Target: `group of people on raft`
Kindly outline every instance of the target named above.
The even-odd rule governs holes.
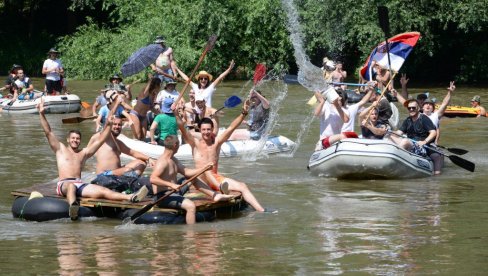
[[[440,136],[440,121],[450,101],[452,94],[456,88],[453,80],[447,89],[447,93],[442,102],[436,109],[436,103],[428,99],[425,94],[420,94],[416,99],[408,97],[407,85],[408,79],[404,73],[400,80],[402,88],[402,93],[396,91],[390,81],[389,71],[376,65],[373,66],[375,79],[367,82],[362,91],[365,95],[360,102],[347,106],[347,95],[341,86],[331,86],[325,91],[317,91],[315,95],[319,103],[315,110],[315,116],[320,117],[320,138],[314,150],[321,150],[329,147],[334,143],[346,138],[359,138],[354,131],[354,124],[355,118],[359,112],[359,118],[362,138],[371,139],[388,139],[399,145],[403,149],[431,159],[434,165],[434,174],[440,174],[443,160],[442,156],[436,146]],[[389,99],[394,97],[408,110],[408,116],[402,123],[398,129],[394,130],[389,120],[392,115],[392,111]],[[327,81],[333,83],[343,81],[334,62],[324,58],[323,74]],[[485,114],[484,108],[480,107],[480,96],[475,96],[471,101],[473,106],[479,106],[481,117]],[[371,101],[370,106],[359,111],[362,106]]]
[[[192,90],[189,94],[190,101],[185,103],[176,89],[177,84],[173,79],[175,70],[185,80],[190,79],[176,65],[169,49],[164,46],[164,38],[159,37],[154,41],[163,45],[164,62],[158,62],[152,67],[155,72],[138,95],[134,107],[130,103],[132,99],[131,86],[122,84],[122,78],[117,75],[111,77],[110,82],[97,99],[92,111],[95,115],[97,107],[102,106],[97,114],[97,132],[93,135],[85,148],[80,149],[81,135],[80,131],[69,131],[67,138],[67,146],[59,141],[52,131],[44,114],[44,97],[38,107],[42,127],[51,148],[56,155],[59,177],[56,193],[67,198],[69,205],[69,215],[73,221],[78,219],[79,205],[78,197],[85,197],[138,202],[142,200],[150,193],[155,201],[162,196],[178,189],[177,178],[178,172],[187,178],[201,174],[194,182],[195,187],[215,201],[227,201],[233,198],[231,191],[240,192],[244,200],[259,212],[266,212],[245,183],[219,174],[218,167],[220,148],[224,142],[233,137],[237,139],[260,139],[268,120],[270,104],[260,91],[252,89],[244,103],[240,113],[225,130],[218,134],[218,119],[219,115],[211,105],[211,99],[216,87],[233,68],[235,62],[231,61],[227,70],[214,80],[212,75],[205,71],[201,71],[196,76],[197,83],[191,82]],[[154,134],[156,129],[160,130],[157,136],[152,134],[149,140],[153,143],[164,146],[164,152],[156,161],[142,153],[130,148],[117,138],[121,132],[123,124],[122,116],[128,119],[133,131],[134,138],[142,140],[146,139],[147,115],[149,111],[157,114],[150,126],[150,133]],[[196,205],[177,192],[159,203],[159,207],[178,208],[186,211],[186,223],[191,224],[195,223]],[[175,156],[179,148],[178,129],[184,141],[192,147],[195,168],[190,169],[179,162]],[[96,171],[97,177],[90,183],[84,183],[81,178],[82,168],[87,159],[95,154],[97,161]],[[248,121],[247,129],[237,130],[248,114],[252,113],[252,122]],[[134,157],[133,161],[123,165],[120,158],[122,153]],[[146,167],[153,167],[150,178],[141,177]],[[212,169],[202,172],[202,168],[210,167]],[[165,65],[169,68],[160,68]]]

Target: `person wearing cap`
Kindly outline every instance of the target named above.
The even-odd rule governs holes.
[[[481,102],[480,97],[478,94],[471,99],[471,106],[477,110],[478,116],[476,117],[486,117],[486,112],[485,108],[481,106]]]
[[[156,73],[154,76],[160,78],[162,82],[167,82],[176,78],[176,64],[173,57],[173,48],[165,46],[165,38],[162,36],[157,36],[153,44],[160,44],[163,49],[161,53],[156,60],[155,63],[150,65],[151,69]],[[168,77],[173,76],[174,78]]]
[[[213,122],[214,127],[213,129],[215,137],[218,133],[219,129],[219,118],[216,113],[218,111],[214,108],[206,106],[206,99],[201,95],[195,95],[195,108],[190,110],[185,110],[185,112],[190,112],[194,114],[193,120],[193,124],[187,121],[187,126],[191,133],[198,136],[196,133],[200,132],[199,125],[204,118],[210,118]]]
[[[150,130],[150,134],[151,144],[156,144],[164,146],[164,142],[165,138],[169,135],[177,135],[178,133],[177,131],[178,129],[175,116],[172,112],[171,107],[175,100],[171,97],[166,97],[162,102],[161,113],[157,115],[151,125]]]
[[[255,140],[260,140],[262,136],[265,132],[269,121],[270,109],[270,104],[268,100],[263,96],[261,91],[252,89],[250,90],[249,97],[251,104],[249,112],[249,118],[247,121],[243,121],[243,124],[247,125],[247,129],[236,129],[228,140],[246,140],[250,139]]]
[[[191,81],[190,84],[191,88],[195,91],[195,95],[202,95],[205,100],[208,107],[212,107],[212,96],[216,89],[216,87],[231,71],[235,64],[233,59],[231,61],[228,68],[213,81],[213,76],[206,71],[200,71],[195,77],[198,83]],[[189,81],[189,77],[177,67],[176,68],[177,72],[180,74],[185,81]]]
[[[234,131],[242,122],[249,111],[249,100],[245,101],[241,113],[232,122],[221,135],[215,136],[213,121],[209,118],[203,118],[199,125],[201,136],[197,137],[192,135],[186,128],[182,119],[175,110],[178,127],[182,134],[183,139],[191,146],[196,169],[201,169],[210,163],[214,164],[212,170],[204,173],[200,178],[217,193],[218,192],[225,194],[229,191],[236,191],[241,193],[244,200],[258,212],[263,212],[267,211],[263,208],[245,183],[228,177],[223,176],[218,173],[218,168],[221,146],[227,141]]]
[[[61,93],[62,89],[61,77],[64,73],[64,69],[60,59],[58,57],[59,53],[55,48],[51,48],[48,53],[48,59],[45,60],[42,69],[42,74],[46,74],[46,91],[48,95],[58,95]]]
[[[7,90],[8,90],[9,94],[7,95],[12,96],[14,95],[14,83],[17,78],[17,71],[20,69],[22,69],[22,66],[17,64],[13,64],[13,65],[6,80],[5,79],[5,84],[4,86],[0,88],[0,91]],[[0,96],[1,98],[1,93]]]
[[[124,97],[125,102],[130,104],[132,100],[131,85],[126,85],[122,82],[123,80],[118,74],[114,74],[113,76],[109,78],[109,89],[115,90]]]
[[[98,132],[102,130],[107,120],[107,117],[114,102],[116,102],[117,98],[121,97],[116,90],[107,90],[104,95],[107,101],[107,104],[101,107],[99,111],[98,115],[96,119],[96,127],[95,132]],[[132,107],[125,103],[122,97],[121,103],[117,108],[114,115],[118,117],[124,117],[128,119],[128,124],[129,126],[133,124],[133,122],[129,114],[126,109],[131,111]]]
[[[156,97],[155,104],[155,108],[156,110],[160,110],[163,105],[163,101],[167,98],[171,98],[175,101],[177,100],[180,94],[176,89],[177,82],[174,82],[176,81],[170,79],[169,81],[165,83],[164,88],[160,91],[158,93]]]
[[[431,151],[423,146],[425,145],[431,147],[435,140],[437,132],[434,124],[426,115],[420,112],[420,107],[419,102],[415,99],[409,99],[405,101],[404,106],[408,109],[409,117],[406,118],[398,130],[393,132],[396,135],[391,135],[389,138],[402,148],[415,154],[426,157],[428,156],[433,160],[434,166],[434,174],[438,175],[441,171],[442,159],[440,154]],[[401,136],[405,134],[407,138]]]

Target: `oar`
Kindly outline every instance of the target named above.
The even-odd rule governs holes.
[[[475,164],[472,162],[455,155],[449,155],[442,152],[430,146],[424,145],[424,147],[440,154],[447,157],[455,164],[461,167],[462,168],[467,170],[471,172],[474,172],[475,168]],[[407,137],[403,135],[400,135],[394,132],[390,131],[387,131],[390,133],[400,137],[409,139],[413,142],[419,142],[415,140]]]
[[[266,67],[264,64],[260,63],[256,65],[254,74],[253,79],[253,88],[257,86],[262,79],[263,79],[266,74]]]
[[[97,116],[91,116],[87,117],[79,117],[63,118],[62,121],[63,124],[71,124],[78,123],[82,122],[86,120],[91,120],[97,118]]]
[[[452,153],[460,155],[463,155],[469,152],[469,151],[464,149],[458,148],[451,148],[439,145],[436,145],[440,148],[445,149]]]
[[[378,10],[378,14],[379,24],[385,35],[385,44],[388,60],[390,75],[390,77],[392,73],[390,56],[388,43],[389,31],[390,27],[389,26],[389,21],[388,8],[385,6],[378,6],[377,9]]]
[[[224,102],[224,106],[220,108],[213,113],[212,116],[212,117],[216,115],[217,113],[225,108],[231,108],[235,107],[241,103],[243,101],[237,96],[234,95],[230,97]]]
[[[131,221],[131,223],[134,223],[137,218],[138,218],[144,214],[152,208],[174,193],[179,191],[180,190],[185,186],[188,184],[191,184],[193,180],[205,172],[213,167],[213,165],[207,165],[207,166],[201,169],[198,173],[187,180],[181,184],[178,188],[171,191],[171,192],[167,193],[163,196],[154,202],[147,205],[146,205],[130,217]]]
[[[217,37],[214,33],[214,35],[211,35],[196,65],[193,69],[190,75],[183,88],[180,92],[180,94],[175,102],[175,103],[179,103],[179,102],[183,96],[186,90],[193,78],[197,70],[198,69],[207,53],[208,52],[212,50],[214,46],[217,39]]]

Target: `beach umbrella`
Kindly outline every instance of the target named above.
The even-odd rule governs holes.
[[[155,62],[158,57],[163,51],[163,47],[159,44],[151,44],[141,48],[132,54],[122,66],[121,71],[125,77],[133,75],[138,73],[151,64]]]

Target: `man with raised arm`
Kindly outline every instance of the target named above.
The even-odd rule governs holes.
[[[218,174],[218,166],[220,149],[223,143],[229,139],[233,132],[243,121],[249,110],[249,100],[246,100],[241,113],[222,134],[216,137],[214,133],[214,126],[213,121],[209,118],[204,118],[200,121],[199,126],[201,137],[195,137],[187,131],[181,118],[177,115],[177,122],[183,138],[192,147],[193,157],[196,168],[203,168],[209,163],[213,163],[214,165],[211,171],[206,171],[202,178],[213,190],[226,193],[225,189],[226,183],[228,186],[228,190],[240,192],[245,200],[258,212],[264,212],[265,210],[259,203],[245,183]]]
[[[51,148],[54,152],[56,156],[59,178],[56,189],[57,195],[66,197],[70,206],[69,209],[69,215],[72,220],[78,220],[79,204],[76,197],[104,198],[111,200],[128,200],[132,202],[138,202],[146,196],[148,191],[145,187],[141,189],[136,193],[132,195],[128,195],[115,192],[101,186],[85,183],[81,179],[81,172],[86,160],[92,156],[99,149],[110,134],[111,119],[109,119],[99,138],[91,142],[87,147],[80,149],[81,139],[81,133],[77,130],[73,130],[69,131],[67,139],[68,147],[60,142],[53,132],[45,116],[44,103],[44,98],[42,98],[40,103],[37,107],[39,111],[41,124]],[[117,103],[112,109],[110,115],[112,115],[118,105]]]

